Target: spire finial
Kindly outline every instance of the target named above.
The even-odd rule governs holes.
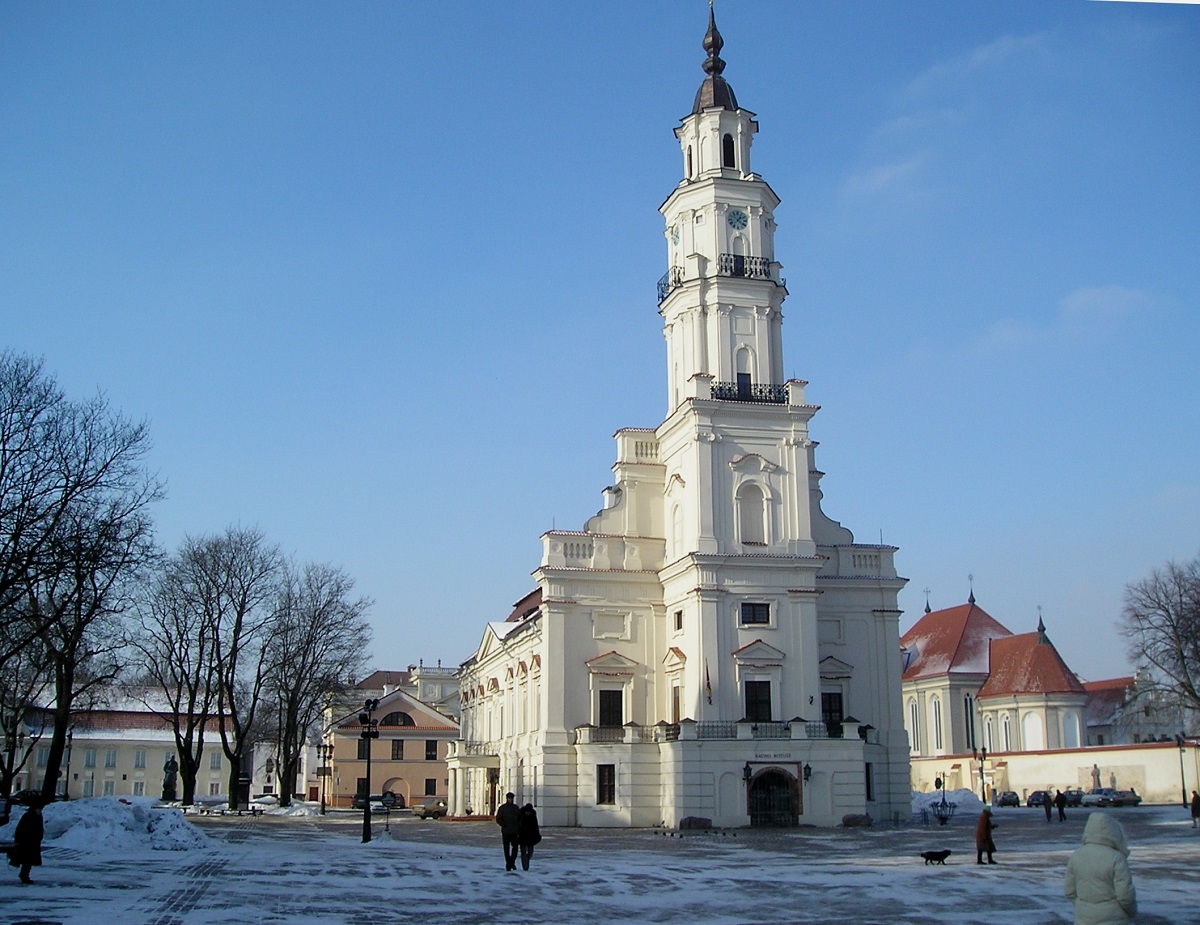
[[[718,56],[724,43],[715,23],[715,13],[712,0],[710,0],[710,12],[709,25],[701,47],[709,54],[703,65],[704,72],[710,76],[720,76],[726,67],[725,62]]]
[[[1038,604],[1037,609],[1039,616],[1037,631],[1039,635],[1038,643],[1044,643],[1048,641],[1046,633],[1046,629],[1042,615],[1042,606]]]
[[[969,586],[969,594],[968,603],[973,605],[977,602],[973,592],[973,574],[968,574]]]
[[[929,602],[930,589],[925,587],[924,592],[926,600],[925,601],[925,607],[924,612],[927,614],[931,613],[930,600]]]

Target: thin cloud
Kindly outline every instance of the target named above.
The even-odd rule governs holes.
[[[1108,332],[1124,320],[1145,312],[1154,302],[1148,292],[1112,285],[1100,287],[1081,287],[1060,300],[1056,314],[1046,323],[1041,325],[1025,320],[1003,319],[990,326],[975,343],[977,347],[993,350],[1004,350],[1034,346],[1074,343]]]
[[[869,198],[893,189],[914,175],[927,159],[923,153],[918,153],[905,160],[874,166],[850,175],[843,184],[842,191],[844,197],[859,200]]]

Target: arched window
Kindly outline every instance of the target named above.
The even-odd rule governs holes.
[[[909,721],[912,753],[921,754],[920,740],[919,719],[919,712],[916,700],[909,701]]]
[[[934,751],[941,751],[943,747],[942,712],[940,698],[934,696],[931,701],[933,745]]]
[[[683,515],[681,506],[677,504],[673,507],[672,514],[671,551],[673,558],[679,558],[683,553]]]
[[[1010,718],[1006,713],[1002,720],[1002,749],[1007,752],[1012,750]]]
[[[736,382],[738,398],[742,400],[749,400],[751,395],[753,356],[751,352],[746,346],[739,348],[735,356],[736,374]]]
[[[1063,729],[1063,746],[1066,748],[1077,748],[1080,744],[1080,726],[1078,714],[1072,712],[1067,714],[1064,718]]]
[[[984,748],[990,751],[994,751],[994,743],[992,718],[989,716],[984,719]]]
[[[1045,748],[1042,719],[1039,714],[1032,712],[1025,714],[1022,719],[1022,750],[1027,751],[1041,750]]]
[[[968,748],[974,749],[977,747],[975,729],[974,704],[972,696],[969,693],[964,696],[964,715],[966,736],[967,740],[966,744]]]
[[[736,167],[735,158],[735,149],[733,136],[727,133],[723,136],[722,143],[722,167],[732,168]]]
[[[692,146],[688,144],[686,151],[686,178],[690,180],[693,176],[693,155]]]
[[[383,726],[414,726],[415,722],[409,714],[397,711],[387,714],[379,724]]]
[[[737,495],[738,521],[741,543],[746,544],[766,545],[765,517],[765,500],[763,490],[756,484],[749,483],[742,486]]]

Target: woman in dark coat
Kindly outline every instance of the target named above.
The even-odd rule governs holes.
[[[995,864],[992,853],[996,850],[992,834],[992,830],[997,826],[992,819],[990,807],[984,807],[977,822],[975,834],[977,853],[977,864],[984,864],[983,855],[987,854],[987,864]]]
[[[534,852],[534,847],[540,842],[541,838],[537,815],[533,805],[528,803],[521,808],[519,817],[518,841],[523,871],[528,870],[530,861]]]
[[[44,827],[40,805],[32,805],[26,811],[17,824],[14,834],[14,847],[9,850],[9,864],[20,868],[19,879],[24,883],[32,883],[29,874],[32,866],[42,866],[41,847],[44,835]]]

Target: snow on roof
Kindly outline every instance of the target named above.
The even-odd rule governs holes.
[[[1011,636],[1011,632],[972,601],[966,604],[926,614],[901,637],[901,646],[910,654],[903,675],[904,681],[955,673],[975,673],[983,675],[989,672],[989,643],[994,639]]]
[[[1044,631],[1037,631],[993,640],[990,645],[991,673],[979,692],[978,698],[1021,694],[1054,693],[1085,694],[1084,687],[1062,659]]]

